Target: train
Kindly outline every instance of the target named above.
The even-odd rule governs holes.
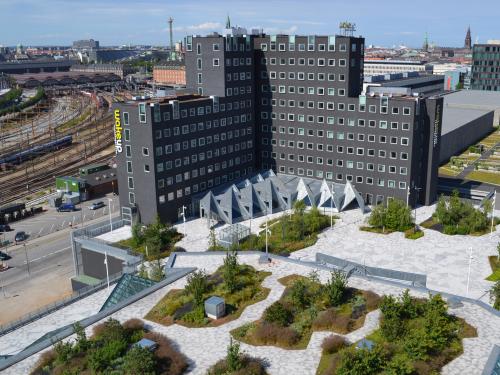
[[[34,158],[38,156],[43,155],[52,151],[71,145],[73,140],[71,135],[65,136],[53,141],[42,144],[25,149],[22,151],[1,156],[0,159],[0,165],[15,165],[23,163],[23,162]]]
[[[79,176],[87,176],[91,174],[99,172],[105,170],[110,169],[110,166],[106,164],[93,164],[95,165],[91,165],[80,168],[79,174],[81,175]]]

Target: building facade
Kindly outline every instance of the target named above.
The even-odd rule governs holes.
[[[475,44],[473,48],[472,80],[471,87],[474,90],[500,91],[500,42],[495,43],[483,44]]]
[[[172,61],[162,65],[154,66],[153,71],[153,81],[156,83],[166,85],[175,85],[186,86],[186,71],[184,62],[178,61]]]
[[[432,65],[426,63],[421,61],[410,61],[388,60],[364,60],[364,75],[368,76],[371,75],[376,75],[396,73],[410,72],[433,73]]]
[[[278,173],[305,177],[333,182],[353,184],[367,204],[383,203],[392,198],[407,200],[412,205],[416,203],[430,204],[435,200],[442,114],[442,98],[424,97],[382,87],[363,93],[363,72],[364,38],[348,36],[221,35],[216,34],[203,37],[186,37],[186,69],[187,87],[199,94],[160,101],[142,100],[114,105],[118,130],[123,128],[123,137],[119,133],[118,176],[122,209],[136,212],[142,222],[151,222],[157,213],[165,221],[176,221],[184,208],[188,214],[197,213],[191,196],[248,176],[256,170],[271,169]]]

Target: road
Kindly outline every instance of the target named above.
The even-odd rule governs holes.
[[[90,200],[82,203],[76,206],[77,211],[71,212],[57,212],[55,208],[49,207],[43,207],[46,211],[19,221],[13,222],[10,224],[12,231],[0,234],[3,241],[7,240],[14,244],[15,234],[19,231],[25,231],[28,235],[28,241],[32,240],[69,227],[71,222],[73,227],[79,227],[83,219],[84,224],[90,220],[98,219],[105,216],[109,217],[109,208],[110,206],[112,214],[118,212],[119,208],[118,196],[114,196],[110,194],[106,196]],[[91,203],[101,201],[105,203],[105,207],[97,210],[88,210]],[[109,207],[109,199],[112,200]]]
[[[5,250],[12,258],[6,262],[12,268],[0,273],[0,302],[2,306],[0,317],[0,324],[5,324],[39,308],[47,305],[72,294],[70,278],[75,275],[72,257],[69,226],[63,225],[64,229],[37,237],[32,237],[23,243],[11,246]],[[47,228],[56,219],[63,221],[71,220],[72,213],[49,212],[15,223],[17,231],[21,227],[30,228],[34,231],[40,228]],[[100,222],[108,223],[108,210],[96,210],[96,219],[90,221],[93,223]],[[86,208],[92,202],[85,202],[83,213],[88,214],[92,212]],[[116,202],[112,217],[116,216],[118,211]],[[6,236],[13,237],[13,231]]]

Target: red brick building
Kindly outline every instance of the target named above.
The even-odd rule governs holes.
[[[163,65],[155,66],[153,69],[153,78],[154,82],[159,84],[174,85],[186,85],[186,75],[185,64],[182,62],[173,61],[167,63]]]

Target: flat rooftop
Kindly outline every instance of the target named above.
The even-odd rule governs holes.
[[[442,131],[442,136],[464,125],[493,111],[500,110],[500,93],[496,92],[492,92],[475,90],[463,90],[443,95],[444,103]]]

